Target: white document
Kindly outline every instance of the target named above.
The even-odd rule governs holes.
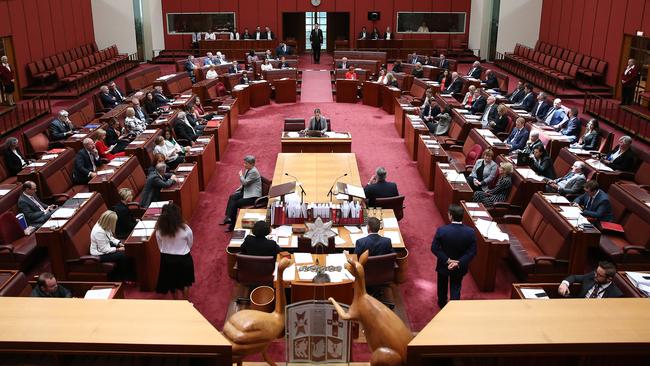
[[[589,151],[577,148],[569,148],[568,150],[573,153],[577,155],[590,155],[590,153]]]
[[[343,193],[340,193],[335,196],[335,197],[338,201],[339,200],[343,201],[348,200],[349,196],[348,195]]]
[[[158,221],[152,220],[144,220],[140,221],[136,224],[135,229],[154,229],[157,222]]]
[[[393,217],[388,217],[390,218],[383,218],[383,228],[386,229],[397,229],[399,228],[398,221],[397,219]]]
[[[74,198],[79,199],[86,199],[90,198],[93,194],[93,192],[82,192],[75,194],[76,195],[72,197]]]
[[[69,218],[75,214],[76,210],[77,209],[71,208],[58,208],[51,216],[51,218]]]
[[[471,202],[466,202],[465,205],[466,207],[471,208],[477,208],[479,207],[479,203]]]
[[[542,182],[545,178],[535,173],[532,169],[528,168],[516,168],[515,170],[526,179],[530,179]]]
[[[248,220],[264,221],[266,218],[266,214],[262,213],[261,213],[248,212],[243,215],[243,219]]]
[[[191,147],[190,150],[192,152],[201,152],[205,149],[202,147]]]
[[[463,109],[458,108],[454,108],[455,111],[461,114],[470,114],[470,111]]]
[[[347,185],[346,193],[349,195],[361,198],[366,198],[365,193],[363,189],[363,187],[351,185]]]
[[[331,282],[334,283],[338,283],[342,282],[348,278],[345,275],[342,271],[327,271],[325,272],[329,277]]]
[[[342,245],[346,244],[346,240],[341,237],[337,235],[336,237],[335,235],[335,245]]]
[[[315,276],[316,276],[317,272],[313,271],[298,271],[298,276],[300,280],[307,281],[312,281]]]
[[[151,236],[154,232],[154,230],[152,229],[134,229],[132,233],[131,232],[131,236],[136,237],[147,237]]]
[[[344,226],[344,228],[348,230],[350,234],[352,234],[361,233],[362,231],[358,227],[354,226]]]
[[[299,136],[299,132],[292,131],[294,132],[288,132],[286,133],[287,137],[294,138],[298,138]]]
[[[277,241],[278,246],[283,247],[289,247],[291,244],[291,238],[289,237],[279,237],[278,236]]]
[[[41,167],[46,165],[48,163],[42,162],[34,162],[29,164],[28,163],[27,167]]]
[[[577,218],[577,217],[581,216],[582,212],[582,211],[579,207],[571,206],[561,206],[561,211],[567,215],[569,217]]]
[[[613,171],[613,169],[601,162],[595,159],[590,159],[586,160],[586,162],[593,167],[598,170],[609,171]]]
[[[489,218],[491,217],[487,211],[479,210],[470,210],[469,212],[470,216],[475,217],[485,217]]]
[[[132,141],[131,144],[134,145],[142,145],[146,142],[141,140],[135,140],[137,141]]]
[[[68,220],[63,220],[51,219],[47,221],[42,227],[46,227],[52,229],[60,228],[66,224]]]
[[[192,165],[190,166],[181,166],[177,168],[177,171],[182,172],[191,172],[194,166]]]
[[[313,263],[313,258],[311,254],[309,253],[294,253],[294,262],[298,264],[309,264]]]
[[[40,157],[41,160],[50,160],[55,158],[58,157],[58,154],[45,154]]]
[[[343,266],[346,262],[347,264],[347,256],[343,253],[336,253],[334,254],[328,254],[326,257],[326,266]]]
[[[638,285],[642,284],[643,285],[650,285],[650,275],[649,273],[645,273],[630,271],[626,271],[625,273],[633,284],[638,287]]]
[[[283,273],[283,281],[287,282],[296,280],[295,279],[295,277],[296,267],[294,263],[286,268],[285,269]],[[273,275],[274,276],[274,280],[277,279],[277,273],[278,265],[276,261],[274,272]]]
[[[109,166],[118,167],[124,164],[124,162],[122,161],[112,161],[108,163]]]
[[[203,143],[207,143],[206,144],[210,142],[210,138],[199,138],[195,141]]]
[[[444,97],[452,97],[452,94],[449,94],[441,93],[441,96]]]
[[[103,289],[92,289],[87,291],[84,297],[84,299],[106,300],[108,300],[113,289],[111,288],[105,288]]]
[[[356,244],[356,241],[359,239],[363,238],[367,236],[368,235],[363,233],[360,233],[356,234],[350,234],[350,238],[352,242],[352,243]]]
[[[165,205],[171,202],[169,201],[154,201],[156,202],[151,202],[149,206],[147,207],[152,208],[161,208]]]
[[[147,129],[142,132],[144,134],[153,134],[157,132],[159,130],[155,129]]]
[[[525,299],[550,299],[544,290],[545,289],[537,288],[521,288],[522,295],[523,295]]]
[[[71,137],[76,138],[84,138],[88,135],[87,134],[81,133],[76,133],[71,136]]]
[[[390,238],[392,243],[395,244],[401,243],[401,240],[399,231],[388,231],[384,230],[383,235],[385,237]]]
[[[291,242],[290,247],[293,248],[297,248],[298,246],[298,237],[296,236],[292,236],[291,238]]]
[[[279,226],[279,227],[273,230],[276,235],[280,237],[288,237],[292,235],[292,226],[288,225],[282,225],[284,226]]]
[[[116,171],[113,169],[104,169],[106,170],[101,170],[97,171],[97,174],[100,175],[105,175],[114,173]]]
[[[570,202],[566,197],[559,195],[543,195],[544,198],[549,202],[555,204],[570,204]]]
[[[7,194],[10,190],[6,189],[1,189],[0,192],[0,196],[3,196]]]

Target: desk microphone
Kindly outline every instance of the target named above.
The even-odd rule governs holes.
[[[340,179],[348,175],[348,173],[346,173],[336,178],[334,182],[330,188],[327,194],[327,196],[329,196],[331,203],[333,196],[333,189]]]
[[[306,193],[302,185],[299,181],[297,177],[288,173],[284,172],[285,176],[287,176],[292,177],[295,181],[297,186],[300,188],[301,192],[301,205],[304,201],[304,196]]]

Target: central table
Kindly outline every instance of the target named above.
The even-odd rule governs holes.
[[[298,153],[302,152],[309,153],[350,153],[352,140],[350,132],[326,132],[324,137],[310,137],[302,136],[297,132],[283,132],[281,137],[282,151],[284,153]]]

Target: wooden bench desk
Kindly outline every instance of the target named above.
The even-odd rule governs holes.
[[[417,164],[418,169],[427,189],[432,191],[434,188],[436,170],[434,165],[438,162],[444,163],[448,162],[448,157],[446,153],[439,144],[436,139],[429,134],[424,133],[418,135]]]
[[[168,188],[162,189],[160,194],[161,200],[170,200],[177,204],[180,208],[184,219],[188,222],[190,221],[195,207],[198,202],[199,190],[199,177],[197,163],[181,163],[176,169],[174,173],[177,177],[178,180],[175,184]]]
[[[285,153],[351,153],[351,148],[352,138],[350,132],[326,132],[326,136],[320,137],[309,137],[301,136],[296,132],[282,132],[281,142],[282,146],[282,152]]]

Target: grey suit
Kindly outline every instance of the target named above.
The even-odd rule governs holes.
[[[483,159],[478,159],[472,169],[472,171],[468,177],[468,182],[474,190],[483,189],[487,189],[488,185],[496,178],[497,172],[497,164],[492,160],[489,164],[485,164]],[[478,170],[482,167],[483,170],[482,179],[480,179],[480,187],[476,187],[473,183],[473,179],[478,179]]]
[[[434,123],[427,123],[427,127],[429,128],[429,131],[435,135],[445,135],[448,133],[451,123],[451,119],[452,119],[450,115],[446,113],[442,113],[435,117],[438,121]]]
[[[576,174],[571,171],[564,176],[553,181],[554,183],[563,182],[557,186],[559,186],[557,192],[562,195],[573,194],[578,194],[582,192],[584,185],[586,181],[585,175],[581,173]],[[547,184],[546,191],[550,192],[554,192],[556,191]],[[560,187],[562,183],[564,186]]]
[[[54,211],[47,211],[48,206],[38,199],[38,197],[33,197],[41,206],[43,209],[42,211],[35,202],[30,199],[27,195],[23,193],[20,196],[17,203],[18,210],[25,215],[26,220],[28,225],[33,227],[38,228],[48,221],[53,212]]]
[[[145,208],[150,206],[151,202],[159,201],[161,189],[170,187],[172,185],[176,182],[174,179],[171,179],[171,174],[166,174],[162,176],[155,171],[149,175],[147,179],[141,195],[141,200],[140,205]]]
[[[227,205],[225,215],[229,220],[229,228],[231,231],[234,227],[237,216],[238,209],[242,207],[254,204],[258,197],[262,196],[262,187],[261,176],[257,168],[253,167],[241,176],[240,177],[240,182],[241,184],[235,192],[230,195]]]
[[[322,116],[321,115],[320,122],[320,129],[317,129],[315,117],[311,117],[309,124],[309,130],[319,130],[323,133],[325,133],[328,129],[328,123],[326,118]]]

